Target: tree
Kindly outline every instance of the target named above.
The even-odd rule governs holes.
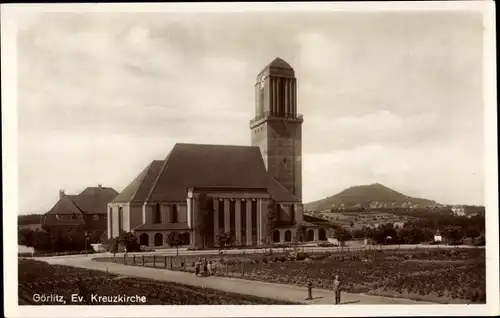
[[[136,235],[130,232],[122,232],[119,236],[116,241],[120,244],[126,248],[127,252],[140,251],[140,246],[138,242],[137,243],[137,239]]]
[[[207,196],[206,193],[203,192],[198,195],[199,210],[196,218],[195,225],[195,233],[198,233],[202,238],[202,245],[204,249],[206,245],[206,238],[210,238],[213,237],[214,230],[213,211],[213,198]]]
[[[18,232],[18,244],[20,245],[24,245],[28,247],[33,247],[35,236],[34,232],[32,230],[28,229],[20,229]]]
[[[230,232],[224,232],[226,233],[222,233],[218,234],[216,238],[218,245],[224,247],[232,244],[233,240],[232,236]]]
[[[271,236],[274,230],[278,225],[279,219],[278,215],[279,211],[277,211],[277,206],[275,201],[271,199],[268,205],[267,222],[267,234],[268,232],[267,238],[269,243],[271,240]]]
[[[352,235],[351,234],[347,229],[340,227],[339,227],[335,229],[335,238],[343,245],[344,242],[349,240],[352,239]]]
[[[183,239],[179,232],[170,232],[167,236],[166,240],[164,241],[171,247],[176,247],[177,252],[177,256],[179,255],[178,250],[179,246],[182,245],[183,241]]]
[[[443,233],[449,244],[452,244],[457,243],[463,238],[464,234],[462,228],[458,226],[446,226],[443,231]]]
[[[307,236],[306,231],[306,227],[301,225],[302,226],[298,226],[294,237],[293,238],[293,242],[295,246],[296,246],[305,241]]]
[[[372,237],[378,244],[386,243],[388,237],[393,238],[397,238],[397,232],[392,223],[387,223],[380,226],[376,229],[374,231]]]

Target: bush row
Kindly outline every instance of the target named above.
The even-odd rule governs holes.
[[[38,257],[57,256],[76,255],[91,254],[97,253],[93,250],[88,250],[87,252],[85,251],[78,251],[58,252],[52,252],[48,253],[40,252],[29,253],[29,252],[22,253],[18,253],[18,257]]]

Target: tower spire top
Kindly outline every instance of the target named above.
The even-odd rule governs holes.
[[[290,77],[295,77],[294,69],[293,69],[291,65],[281,58],[280,57],[276,57],[276,58],[264,67],[257,77],[258,78],[257,82],[263,76],[276,76],[281,77],[279,76]]]

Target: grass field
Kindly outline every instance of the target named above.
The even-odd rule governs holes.
[[[386,250],[345,253],[330,253],[302,254],[299,261],[288,253],[275,253],[271,255],[225,255],[165,257],[161,256],[138,256],[134,259],[128,256],[124,263],[128,265],[145,266],[177,270],[194,271],[192,264],[201,257],[216,261],[219,275],[271,282],[306,286],[310,280],[315,288],[332,289],[334,275],[339,274],[346,292],[363,293],[444,303],[485,303],[485,249],[465,249],[455,248],[453,249]],[[115,261],[123,263],[124,258],[115,258]],[[108,258],[98,261],[113,261]]]
[[[288,302],[214,290],[173,283],[169,283],[143,279],[117,276],[100,271],[95,271],[60,265],[50,265],[44,262],[24,259],[19,259],[19,278],[18,282],[19,292],[18,297],[19,305],[41,305],[45,304],[54,305],[64,304],[69,305],[105,305],[109,304],[116,305],[134,304],[159,305],[181,305],[222,304],[226,305],[277,304],[293,304]],[[128,301],[111,303],[93,302],[91,294],[96,294],[104,296],[115,296],[119,295],[132,296],[145,296],[146,302],[142,303]],[[45,302],[36,302],[34,295],[61,295],[66,303],[57,302],[57,297]],[[71,301],[71,294],[78,294],[82,299],[83,303],[75,303]]]

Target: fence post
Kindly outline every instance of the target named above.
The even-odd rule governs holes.
[[[123,264],[126,265],[126,254],[124,254],[123,259]]]
[[[164,256],[164,268],[167,268],[167,263],[168,265],[167,260],[167,256]]]
[[[229,276],[228,273],[228,267],[229,267],[227,263],[226,264],[226,276],[228,277]]]
[[[241,275],[243,278],[244,274],[244,268],[243,261],[241,261]]]
[[[145,266],[144,254],[143,256],[142,254],[142,266]]]
[[[173,266],[173,257],[170,257],[170,267],[172,270]]]
[[[156,266],[156,255],[153,255],[153,268],[157,267]]]
[[[135,255],[133,255],[133,265],[135,265],[136,264]]]

